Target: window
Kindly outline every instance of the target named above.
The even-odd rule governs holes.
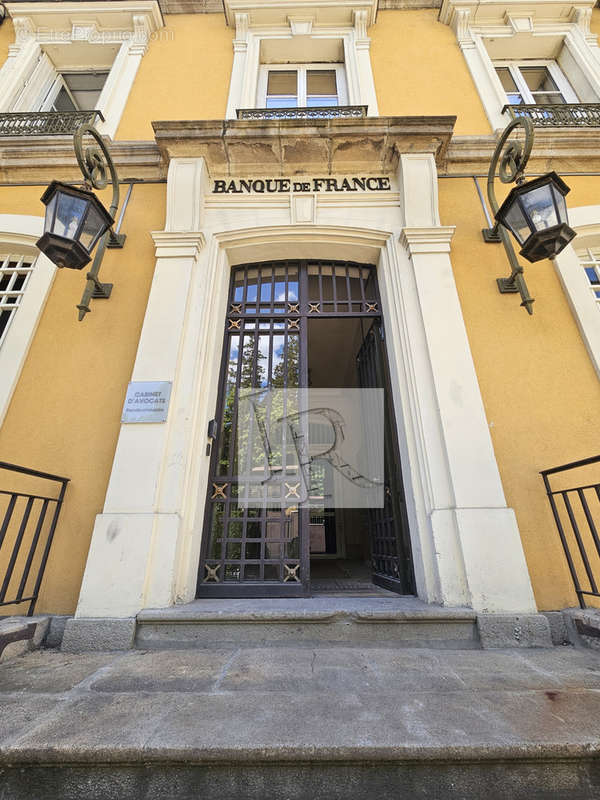
[[[34,3],[7,3],[15,31],[15,42],[11,47],[11,56],[0,70],[0,112],[41,112],[100,111],[105,119],[96,124],[103,135],[114,137],[132,85],[152,34],[163,26],[163,18],[157,0],[138,0],[134,3],[121,0],[117,3],[58,3],[54,0],[38,0]]]
[[[50,90],[44,99],[40,110],[61,112],[95,110],[98,106],[98,99],[108,76],[108,71],[96,71],[78,72],[74,71],[59,73]]]
[[[267,108],[328,107],[347,104],[347,94],[343,64],[323,64],[287,65],[270,65],[261,67],[261,72],[258,88],[258,105]]]
[[[597,304],[600,306],[600,248],[596,249],[588,249],[579,255],[580,260],[588,280],[592,294]]]
[[[33,267],[33,257],[14,254],[0,254],[0,347],[4,339],[10,324],[23,298]]]
[[[551,105],[578,102],[578,98],[557,64],[552,61],[522,61],[520,62],[495,62],[494,66],[507,97],[507,102],[512,105],[528,104],[539,105]]]

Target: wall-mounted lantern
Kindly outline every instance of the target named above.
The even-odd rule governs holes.
[[[73,187],[57,181],[53,181],[40,199],[46,206],[44,233],[37,243],[40,250],[59,267],[63,267],[81,270],[91,259],[91,253],[100,238],[112,225],[114,221],[93,192]]]
[[[511,267],[511,275],[507,278],[496,279],[500,293],[521,293],[522,304],[531,315],[534,300],[529,294],[523,275],[523,267],[519,265],[507,231],[512,233],[521,247],[520,254],[531,263],[558,255],[575,236],[575,232],[569,227],[565,197],[570,190],[561,178],[554,172],[526,182],[523,174],[530,155],[533,143],[533,124],[527,117],[516,117],[505,129],[494,152],[488,175],[488,198],[496,220],[494,227],[482,231],[485,242],[503,242]],[[500,207],[497,202],[494,187],[497,166],[501,156],[499,176],[503,183],[516,183]],[[513,130],[520,126],[525,130],[525,143],[512,141],[503,153],[503,148]]]
[[[44,234],[36,243],[39,249],[57,266],[80,270],[89,263],[93,249],[99,242],[92,266],[86,276],[87,282],[81,301],[78,306],[80,322],[90,310],[89,305],[90,300],[110,297],[113,285],[99,282],[98,275],[106,247],[124,247],[125,235],[113,232],[112,227],[119,202],[119,181],[113,161],[100,135],[93,126],[85,123],[75,131],[74,146],[77,159],[85,181],[83,189],[56,181],[52,182],[41,198],[46,207]],[[102,190],[108,185],[108,172],[113,191],[111,206],[107,211],[91,189]],[[83,138],[86,134],[92,136],[98,144],[98,148],[91,146],[84,150]]]

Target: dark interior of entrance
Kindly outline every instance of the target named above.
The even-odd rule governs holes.
[[[311,587],[313,591],[367,591],[373,586],[367,512],[363,509],[347,508],[324,508],[322,514],[319,508],[310,511],[309,538]],[[307,351],[308,359],[308,384],[310,388],[361,388],[359,365],[367,334],[371,330],[372,320],[358,317],[309,318]]]

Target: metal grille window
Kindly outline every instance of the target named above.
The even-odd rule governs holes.
[[[21,302],[33,268],[34,257],[20,255],[0,253],[0,346],[1,346],[11,322]]]
[[[557,63],[553,61],[524,61],[520,62],[495,62],[496,72],[506,93],[508,104],[513,105],[531,104],[540,105],[557,105],[578,102],[578,98]]]
[[[596,249],[587,249],[578,255],[590,285],[590,289],[595,299],[596,303],[600,306],[600,248]]]

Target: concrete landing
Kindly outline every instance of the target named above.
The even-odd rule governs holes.
[[[0,666],[0,800],[81,800],[142,800],[216,798],[254,800],[405,800],[417,798],[477,800],[595,799],[600,797],[600,657],[596,651],[565,648],[499,651],[446,651],[365,647],[220,647],[181,651],[69,654],[39,650]]]
[[[446,608],[427,604],[411,596],[400,596],[384,591],[381,596],[323,595],[304,598],[252,599],[204,599],[164,609],[146,609],[138,614],[135,642],[137,647],[147,649],[171,647],[182,648],[214,645],[215,641],[243,645],[334,643],[353,645],[378,642],[381,646],[449,647],[460,648],[479,647],[476,612],[465,608]]]

